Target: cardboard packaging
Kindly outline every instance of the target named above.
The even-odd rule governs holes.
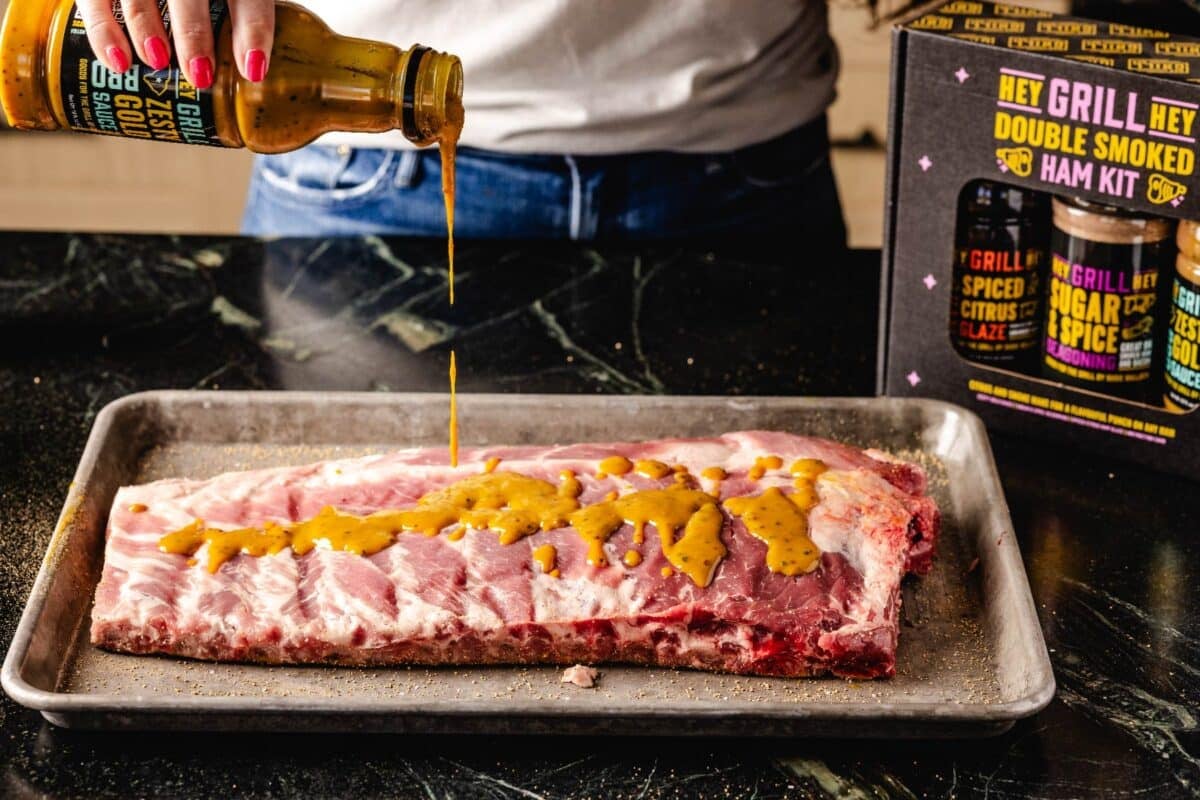
[[[963,298],[962,252],[956,232],[965,191],[979,179],[1042,193],[1046,210],[1052,195],[1112,206],[1154,218],[1200,219],[1200,189],[1195,152],[1200,126],[1200,41],[1149,29],[1064,17],[1024,7],[958,0],[898,27],[894,33],[879,372],[880,389],[886,395],[942,398],[977,411],[989,427],[1127,459],[1173,472],[1200,475],[1200,412],[1172,413],[1161,404],[1161,391],[1140,403],[1114,396],[1121,387],[1081,388],[1044,366],[1047,342],[1049,290],[1085,286],[1086,256],[1066,256],[1047,243],[1040,267],[1037,345],[1025,367],[981,362],[960,354],[952,338],[951,306]],[[1112,360],[1125,359],[1128,341],[1150,328],[1154,330],[1152,369],[1156,388],[1162,386],[1167,333],[1173,324],[1171,288],[1175,278],[1174,221],[1166,261],[1141,301],[1126,296],[1111,302],[1142,303],[1149,319],[1135,329],[1112,327]],[[1103,319],[1077,309],[1091,344],[1055,352],[1084,371],[1101,357],[1085,348],[1104,342]]]

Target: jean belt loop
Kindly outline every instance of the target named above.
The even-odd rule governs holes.
[[[410,149],[401,151],[393,181],[393,185],[398,188],[404,188],[411,187],[416,182],[420,160],[418,151]]]

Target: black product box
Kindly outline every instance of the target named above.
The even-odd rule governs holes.
[[[1176,220],[1200,220],[1200,188],[1195,153],[1200,131],[1200,41],[1144,28],[1065,17],[1018,6],[962,1],[948,3],[894,30],[879,371],[880,390],[887,395],[943,398],[976,411],[989,427],[1122,458],[1178,473],[1200,475],[1200,415],[1162,402],[1168,372],[1193,388],[1200,385],[1199,308],[1179,308],[1179,297],[1199,298],[1176,285]],[[1010,242],[1014,261],[972,249],[972,237],[987,241],[991,231]],[[1119,243],[1132,224],[1150,232],[1127,247]],[[1071,227],[1064,209],[1100,226]],[[1120,236],[1105,239],[1110,221]]]

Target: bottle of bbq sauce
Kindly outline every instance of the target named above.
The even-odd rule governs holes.
[[[1176,269],[1169,296],[1170,311],[1165,339],[1164,406],[1172,412],[1183,413],[1200,407],[1200,223],[1193,221],[1179,222],[1177,234],[1178,253],[1175,264]]]
[[[1040,311],[1042,271],[1047,252],[1049,232],[1049,207],[1047,195],[980,179],[969,184],[960,196],[956,228],[955,258],[951,296],[950,335],[955,349],[966,359],[1025,372],[1036,371],[1042,319]]]
[[[176,61],[160,71],[136,62],[124,73],[114,73],[94,57],[73,0],[11,0],[0,35],[0,103],[14,128],[49,130],[65,129],[158,141],[247,148],[258,153],[278,153],[297,149],[330,131],[377,132],[397,129],[418,146],[440,142],[452,152],[462,126],[462,69],[459,58],[417,45],[405,51],[383,43],[335,35],[319,18],[300,7],[283,1],[276,4],[275,44],[269,74],[260,84],[247,81],[237,72],[232,51],[231,28],[224,0],[213,0],[210,9],[216,47],[216,82],[209,90],[196,90],[182,74]]]
[[[1160,280],[1167,281],[1175,251],[1172,221],[1075,198],[1054,197],[1052,208],[1053,222],[1043,358],[1043,377],[1126,399],[1157,405],[1161,398],[1162,348],[1155,343],[1164,322],[1158,300]]]

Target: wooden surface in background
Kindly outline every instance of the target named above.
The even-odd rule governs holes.
[[[245,151],[133,141],[112,137],[80,134],[0,131],[0,227],[7,229],[197,233],[230,233],[237,232],[253,156]]]

